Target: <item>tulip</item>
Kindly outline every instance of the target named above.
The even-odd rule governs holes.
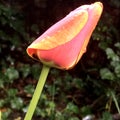
[[[31,120],[40,96],[44,85],[48,74],[50,69],[50,67],[55,67],[61,69],[69,69],[75,66],[78,62],[83,54],[86,50],[86,48],[92,33],[96,26],[101,15],[103,9],[103,5],[99,2],[96,2],[90,5],[84,5],[80,7],[71,12],[64,18],[51,27],[37,39],[29,46],[28,45],[27,51],[28,55],[37,60],[41,61],[43,64],[43,66],[39,80],[34,93],[24,120]]]
[[[62,19],[51,27],[44,33],[38,38],[29,46],[28,45],[27,51],[28,55],[37,60],[39,60],[43,63],[49,66],[50,66],[62,69],[69,69],[75,66],[78,62],[83,54],[86,50],[86,48],[92,33],[96,26],[101,15],[103,8],[103,7],[102,3],[98,2],[96,2],[90,5],[84,5],[79,7],[73,11],[69,13],[66,17]]]

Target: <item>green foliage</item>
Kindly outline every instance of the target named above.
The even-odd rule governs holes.
[[[118,20],[119,7],[120,5],[119,0],[110,0],[106,7],[104,7],[105,11],[99,23],[92,36],[93,41],[91,40],[94,43],[98,43],[90,47],[91,53],[89,53],[89,48],[84,57],[91,55],[92,60],[90,62],[88,59],[79,61],[81,62],[78,65],[79,69],[76,68],[70,71],[62,71],[54,69],[51,69],[48,79],[45,85],[44,90],[38,105],[35,112],[34,119],[66,120],[79,120],[88,115],[94,115],[102,120],[112,120],[112,114],[119,112],[120,97],[119,93],[120,79],[120,42],[119,40],[120,36],[117,24]],[[29,5],[25,0],[25,4],[21,3],[17,6],[8,4],[4,5],[0,3],[0,59],[1,57],[0,66],[0,111],[2,115],[2,120],[11,120],[15,119],[19,117],[23,118],[23,117],[26,112],[35,88],[41,69],[41,64],[35,63],[31,60],[27,58],[26,51],[27,46],[34,36],[32,36],[34,34],[38,34],[40,30],[43,29],[42,27],[46,25],[46,21],[39,18],[33,17],[35,16],[29,18],[40,21],[40,29],[39,28],[38,24],[26,22],[25,17],[27,17],[28,12],[27,12],[25,7],[22,12],[22,7]],[[58,14],[51,17],[54,18],[59,17]],[[43,2],[45,2],[47,8],[47,0]],[[29,34],[33,34],[32,35],[31,40]],[[42,17],[44,12],[41,11]],[[111,12],[108,13],[106,9]],[[35,14],[39,13],[37,10]],[[36,6],[39,7],[38,3]],[[40,10],[43,8],[41,6]],[[48,13],[48,9],[46,8],[46,9]]]
[[[5,120],[10,118],[8,117],[12,114],[10,113],[14,113],[14,110],[22,110],[23,106],[24,108],[24,103],[23,99],[19,96],[18,97],[19,92],[18,89],[17,89],[12,86],[16,80],[17,80],[21,77],[21,73],[23,78],[28,77],[26,76],[30,73],[29,69],[29,65],[24,65],[19,69],[16,64],[20,64],[16,58],[20,56],[21,55],[19,54],[24,55],[25,52],[22,47],[23,42],[28,40],[29,37],[25,29],[25,26],[22,14],[16,9],[11,6],[7,6],[0,4],[0,42],[1,40],[0,49],[0,55],[1,59],[0,66],[0,108],[2,112],[2,120]]]
[[[0,120],[1,118],[1,110],[0,112]]]
[[[86,116],[91,114],[92,112],[90,107],[88,106],[85,106],[81,107],[80,113],[81,111],[82,116]]]
[[[30,65],[28,64],[24,64],[26,65],[22,65],[19,70],[21,73],[23,78],[25,78],[29,75],[31,71],[30,70]]]
[[[111,26],[108,26],[107,24],[104,26],[102,26],[104,22],[102,24],[101,22],[98,30],[101,32],[101,36],[103,37],[99,37],[98,42],[99,40],[99,46],[105,54],[106,56],[106,61],[104,65],[105,66],[101,66],[100,71],[100,79],[104,80],[101,85],[101,89],[103,89],[102,86],[107,79],[107,85],[105,85],[106,87],[104,92],[108,95],[108,93],[111,95],[107,96],[109,100],[115,101],[114,102],[114,106],[116,106],[118,114],[119,112],[119,103],[120,97],[116,97],[118,96],[118,94],[117,92],[119,91],[120,79],[119,80],[120,76],[120,46],[119,37],[120,39],[119,33],[115,26],[114,27],[113,22],[112,20],[108,22],[111,23]],[[109,114],[108,112],[112,110],[110,103],[109,105],[109,111],[104,113],[103,114],[103,118],[101,119],[112,119],[110,112]],[[111,93],[111,91],[116,91],[116,95]],[[106,14],[106,17],[110,15],[108,14]],[[97,37],[98,36],[94,36],[96,40]],[[111,97],[112,96],[112,99]]]
[[[102,79],[105,80],[114,80],[115,78],[114,74],[107,68],[103,68],[101,69],[100,70],[100,74]]]
[[[104,112],[102,115],[102,116],[101,120],[113,120],[113,119],[110,113],[108,112]]]
[[[7,120],[8,119],[10,114],[12,111],[9,109],[8,108],[6,112],[2,112],[2,118],[1,116],[2,120]]]
[[[18,92],[17,89],[12,89],[14,88],[8,90],[10,91],[7,91],[7,97],[3,99],[0,100],[0,107],[7,110],[4,110],[7,112],[3,112],[2,115],[2,119],[5,120],[6,120],[11,113],[12,111],[12,109],[21,110],[22,109],[24,105],[23,100],[19,97],[17,95]],[[6,108],[3,108],[4,107]]]
[[[14,80],[19,78],[19,74],[17,70],[14,69],[16,68],[8,68],[5,73],[5,74],[8,79],[8,81],[12,83],[13,81]]]
[[[78,114],[79,112],[79,108],[75,105],[72,103],[68,103],[65,110],[66,111],[70,113],[73,113]]]
[[[34,86],[32,85],[27,85],[26,87],[25,85],[24,91],[28,94],[32,95],[34,92]]]

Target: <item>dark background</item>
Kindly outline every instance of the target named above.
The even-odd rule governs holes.
[[[120,29],[119,25],[120,19],[120,0],[104,0],[100,2],[102,2],[104,7],[103,13],[99,22],[91,38],[88,46],[87,51],[77,65],[73,69],[66,71],[59,70],[52,68],[47,80],[42,96],[35,113],[34,119],[43,120],[78,120],[89,114],[93,115],[95,119],[101,118],[102,120],[115,119],[120,119],[120,116],[118,115],[119,109],[119,105],[117,108],[115,103],[114,98],[116,99],[118,104],[120,100],[120,89],[119,91],[120,83]],[[41,70],[42,64],[35,61],[28,57],[26,53],[26,49],[29,44],[38,37],[51,26],[58,21],[67,15],[71,11],[83,4],[90,4],[96,1],[94,0],[16,0],[0,0],[0,67],[0,109],[2,113],[3,120],[23,119],[28,105],[31,98],[39,76]]]

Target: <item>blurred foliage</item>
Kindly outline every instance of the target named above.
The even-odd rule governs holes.
[[[44,88],[43,93],[40,100],[35,112],[34,119],[39,119],[44,120],[48,119],[53,120],[79,120],[83,118],[88,115],[93,115],[96,119],[107,120],[112,120],[114,114],[119,112],[120,96],[120,88],[119,90],[120,82],[120,28],[118,27],[120,18],[120,4],[119,0],[110,0],[108,1],[103,1],[104,7],[104,11],[100,20],[100,21],[93,34],[86,53],[74,69],[67,71],[62,71],[55,69],[51,69],[49,76]],[[74,0],[68,1],[58,0],[60,1],[53,0],[52,2],[48,0],[19,1],[12,0],[10,1],[5,0],[0,1],[0,59],[1,57],[0,66],[0,114],[2,114],[2,120],[13,120],[20,119],[22,120],[27,110],[29,103],[34,91],[41,69],[41,64],[29,58],[26,53],[26,49],[28,45],[31,41],[37,37],[42,33],[49,27],[57,21],[63,17],[72,10],[82,4],[90,3],[93,1],[80,1]]]

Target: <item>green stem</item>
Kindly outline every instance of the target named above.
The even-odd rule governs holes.
[[[31,101],[27,112],[25,117],[24,120],[31,120],[36,107],[39,99],[41,95],[41,93],[45,83],[47,77],[50,69],[50,67],[43,65],[43,66],[40,77],[39,76],[38,84],[37,85],[34,93]]]
[[[1,116],[1,110],[0,113],[0,120],[2,119]]]
[[[114,102],[119,114],[120,114],[120,109],[116,98],[114,93],[111,91],[111,94]]]

